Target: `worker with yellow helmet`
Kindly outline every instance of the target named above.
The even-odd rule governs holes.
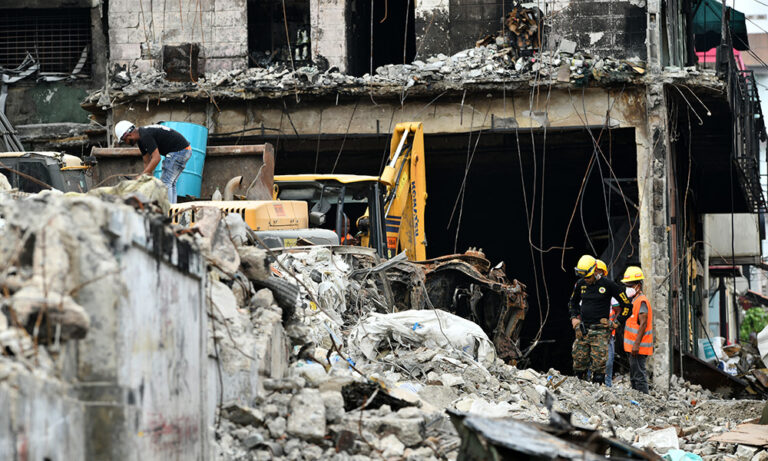
[[[622,281],[626,286],[627,294],[632,301],[632,312],[625,325],[623,345],[624,351],[628,353],[630,366],[630,379],[632,388],[644,393],[649,394],[646,366],[647,357],[653,354],[653,315],[650,302],[643,292],[644,275],[640,267],[630,265],[626,270]]]
[[[621,286],[606,277],[597,277],[598,266],[597,259],[589,255],[583,255],[578,261],[575,271],[579,278],[576,283],[569,302],[569,313],[576,336],[572,349],[573,359],[573,367],[575,375],[581,379],[585,379],[589,370],[594,383],[604,383],[605,379],[606,366],[609,350],[609,335],[613,327],[609,321],[611,298],[618,300],[623,315],[618,319],[621,321],[627,318],[632,306]]]

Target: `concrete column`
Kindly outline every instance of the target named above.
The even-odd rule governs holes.
[[[312,60],[316,59],[320,55],[326,58],[331,66],[337,66],[342,73],[347,71],[347,7],[346,0],[310,0],[310,25],[311,29],[310,36],[312,51]]]
[[[637,159],[640,218],[640,258],[646,280],[644,288],[645,293],[650,299],[653,311],[654,354],[649,364],[649,371],[653,374],[652,386],[657,389],[668,390],[671,364],[670,338],[669,329],[670,322],[669,289],[668,278],[670,262],[669,251],[667,179],[670,148],[667,127],[667,111],[663,84],[652,84],[646,88],[647,125],[644,133],[638,127],[637,134],[638,142]]]

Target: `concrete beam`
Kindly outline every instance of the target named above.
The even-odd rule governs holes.
[[[207,104],[175,101],[134,102],[114,107],[112,114],[115,120],[126,118],[139,125],[152,123],[158,119],[187,121],[207,125],[210,134],[244,132],[292,135],[337,134],[372,134],[389,133],[396,123],[417,120],[424,123],[425,134],[462,133],[480,129],[503,128],[580,127],[585,126],[633,127],[644,124],[645,113],[637,108],[644,100],[643,93],[635,89],[601,89],[577,91],[553,90],[546,96],[531,98],[529,92],[507,92],[439,97],[435,100],[408,99],[401,103],[390,99],[373,101],[369,96],[350,98],[342,98],[338,101],[302,99],[298,104],[293,97],[282,100],[226,101],[217,103],[220,110],[213,109],[210,118],[206,117]]]

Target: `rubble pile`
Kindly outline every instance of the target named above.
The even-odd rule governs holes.
[[[463,444],[449,412],[515,420],[533,424],[547,424],[554,414],[569,414],[571,424],[662,454],[674,448],[701,455],[706,459],[739,458],[749,447],[708,441],[712,437],[760,415],[763,402],[722,399],[696,385],[674,379],[669,394],[655,391],[648,396],[630,389],[627,377],[619,377],[614,387],[597,386],[551,370],[546,373],[512,367],[496,357],[487,335],[473,323],[436,307],[395,312],[374,302],[361,309],[359,293],[362,289],[356,274],[369,274],[363,286],[371,293],[381,288],[372,275],[377,265],[368,253],[341,247],[338,252],[324,247],[290,249],[275,256],[270,277],[300,286],[293,316],[283,323],[291,344],[290,364],[284,376],[263,379],[264,392],[248,403],[223,402],[216,430],[216,452],[219,459],[456,459]],[[246,304],[257,330],[265,323],[253,316],[260,312],[281,317],[282,305],[264,289],[256,292]],[[401,261],[391,266],[412,264]]]
[[[357,77],[339,72],[338,68],[313,65],[293,69],[287,64],[231,70],[223,70],[207,74],[195,82],[175,82],[167,80],[163,72],[156,70],[141,72],[121,70],[111,76],[109,92],[99,91],[90,94],[86,102],[108,105],[117,92],[124,97],[160,91],[167,96],[176,93],[204,91],[212,95],[238,97],[238,91],[247,90],[259,92],[318,91],[391,88],[400,92],[416,85],[432,85],[439,82],[447,86],[459,88],[465,84],[502,83],[506,82],[569,83],[584,85],[593,80],[609,83],[634,81],[644,74],[644,64],[638,59],[624,60],[598,56],[577,50],[574,42],[563,40],[558,49],[521,55],[501,37],[489,39],[490,43],[461,51],[451,56],[440,54],[414,61],[409,64],[391,64],[378,67],[372,73]]]
[[[466,454],[473,431],[493,445],[500,437],[506,448],[534,437],[553,437],[541,431],[558,426],[557,433],[586,432],[649,458],[679,449],[707,459],[768,459],[768,451],[745,444],[714,441],[738,425],[759,417],[765,402],[748,400],[726,400],[698,386],[673,378],[669,392],[654,390],[648,396],[630,389],[627,377],[616,377],[614,387],[597,386],[550,369],[547,373],[517,368],[501,358],[493,324],[488,325],[459,306],[466,287],[458,285],[454,302],[443,300],[434,278],[458,267],[472,279],[471,285],[504,294],[502,306],[515,311],[511,318],[505,312],[497,316],[501,324],[517,325],[524,315],[524,285],[503,275],[503,265],[492,266],[478,250],[417,264],[398,258],[382,262],[371,249],[355,247],[298,247],[267,252],[254,246],[258,239],[236,214],[224,215],[216,208],[197,209],[194,229],[164,227],[197,247],[207,260],[208,356],[215,365],[209,380],[218,387],[211,445],[217,460],[401,459],[414,460],[455,459]],[[124,292],[111,246],[132,244],[107,238],[111,227],[132,225],[119,219],[118,209],[164,210],[168,205],[162,194],[155,194],[156,179],[144,179],[86,195],[67,196],[48,191],[21,199],[0,192],[0,225],[5,237],[0,244],[4,315],[0,317],[0,342],[6,354],[0,358],[3,377],[14,367],[47,371],[53,363],[43,347],[35,351],[31,335],[45,345],[82,337],[91,327],[87,315],[77,303],[82,295],[112,306]],[[563,439],[559,439],[583,459],[594,459],[594,453]],[[475,287],[471,298],[482,298],[486,293]],[[8,315],[11,311],[24,315],[16,320]],[[37,322],[39,312],[45,312],[43,324]]]

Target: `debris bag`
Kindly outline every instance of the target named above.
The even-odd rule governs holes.
[[[698,340],[698,354],[700,359],[705,361],[714,363],[725,357],[722,347],[724,340],[722,337],[714,337],[712,338],[704,338]]]
[[[411,310],[388,314],[372,313],[359,324],[350,335],[350,349],[359,350],[369,361],[376,358],[378,345],[388,337],[405,346],[425,346],[432,349],[453,348],[466,353],[485,367],[491,366],[496,357],[494,346],[480,326],[466,319],[438,309],[432,310]]]
[[[667,427],[667,428],[655,431],[648,434],[639,435],[639,439],[635,446],[642,448],[651,448],[660,453],[665,453],[671,450],[679,450],[679,442],[676,427]]]

